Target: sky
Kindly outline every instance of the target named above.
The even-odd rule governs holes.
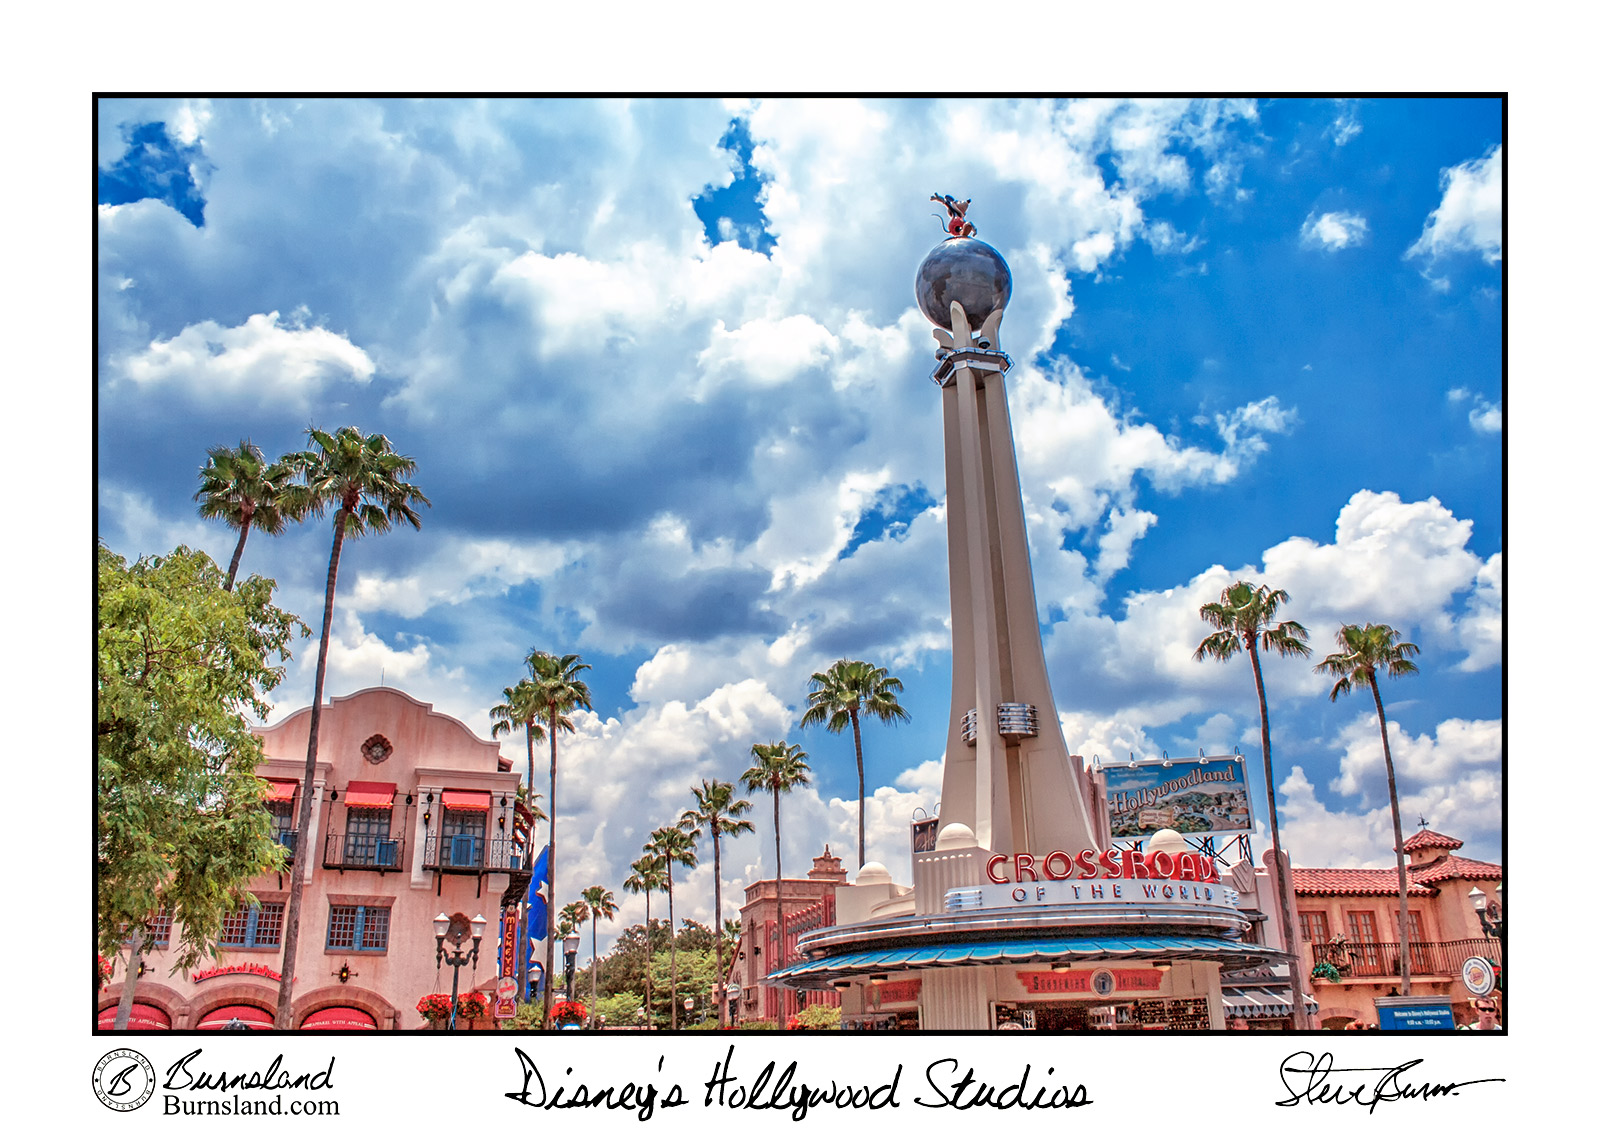
[[[1197,664],[1201,606],[1238,578],[1285,589],[1316,657],[1264,660],[1283,840],[1298,865],[1380,865],[1393,854],[1386,779],[1370,695],[1328,702],[1330,679],[1313,671],[1341,623],[1388,622],[1421,648],[1418,676],[1382,683],[1406,834],[1422,820],[1465,841],[1464,856],[1501,861],[1503,448],[1502,104],[1496,100],[946,101],[130,100],[97,103],[96,533],[129,558],[190,544],[227,564],[235,534],[198,517],[192,498],[207,448],[251,438],[271,456],[304,447],[307,427],[378,430],[418,465],[415,481],[431,500],[420,528],[349,543],[342,558],[326,692],[391,684],[461,719],[480,735],[530,648],[582,655],[594,703],[561,747],[559,887],[611,887],[622,907],[610,935],[644,915],[620,884],[651,830],[675,819],[702,778],[737,779],[755,742],[799,742],[811,757],[815,786],[784,797],[784,871],[796,876],[824,846],[854,862],[857,779],[849,736],[797,728],[810,674],[843,657],[873,660],[902,680],[909,724],[865,727],[868,856],[909,882],[908,819],[936,805],[951,680],[942,437],[930,326],[915,307],[911,278],[942,235],[931,192],[973,199],[968,218],[1009,263],[1015,284],[1001,333],[1048,670],[1069,748],[1089,762],[1241,751],[1264,818],[1256,695],[1247,662]],[[242,568],[277,579],[280,604],[318,628],[332,525],[325,520],[248,541]],[[756,795],[755,833],[724,844],[725,915],[750,880],[773,874],[770,799]],[[273,698],[277,720],[309,702],[315,638],[304,640]],[[710,922],[711,866],[679,883],[680,914]],[[503,746],[521,770],[520,733]]]

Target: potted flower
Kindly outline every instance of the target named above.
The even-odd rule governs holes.
[[[427,1022],[430,1029],[447,1029],[450,1012],[450,998],[448,994],[434,993],[422,997],[418,1002],[416,1008],[418,1012]]]
[[[113,966],[110,960],[96,953],[96,991],[100,990],[111,980],[113,973]]]
[[[554,1005],[551,1010],[552,1023],[559,1029],[574,1029],[581,1028],[587,1017],[587,1011],[581,1002],[574,1000],[564,1000]]]
[[[458,996],[457,1021],[458,1028],[464,1027],[472,1029],[489,1026],[489,999],[484,993],[475,991]]]
[[[1311,970],[1312,979],[1324,979],[1332,983],[1340,983],[1341,975],[1337,967],[1329,961],[1325,960],[1316,964]]]

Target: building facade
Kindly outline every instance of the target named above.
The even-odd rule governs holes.
[[[458,912],[487,921],[476,965],[461,968],[460,991],[480,990],[494,1000],[500,971],[496,950],[504,904],[513,904],[527,885],[527,816],[517,797],[520,778],[495,742],[475,736],[465,724],[396,689],[384,686],[332,699],[321,712],[317,769],[309,796],[302,789],[311,709],[303,708],[274,725],[255,729],[265,748],[258,774],[268,781],[275,835],[290,851],[309,850],[297,956],[293,1029],[411,1029],[426,1026],[415,1007],[421,996],[451,991],[451,968],[436,966],[434,917]],[[283,923],[292,873],[271,873],[248,886],[258,902],[227,917],[217,955],[189,972],[169,974],[170,914],[150,922],[158,944],[145,958],[135,995],[134,1028],[210,1029],[271,1027],[279,992]],[[109,1028],[123,989],[120,976],[98,993],[99,1025]],[[294,829],[303,803],[313,803],[308,842],[297,842]]]
[[[1325,974],[1311,979],[1323,1029],[1374,1027],[1378,1023],[1374,999],[1397,994],[1401,985],[1398,869],[1382,869],[1293,869],[1292,874],[1298,910],[1303,958],[1308,969],[1335,970],[1337,981]],[[1467,894],[1475,887],[1488,894],[1490,919],[1500,918],[1502,866],[1455,856],[1463,841],[1425,828],[1405,841],[1412,995],[1449,996],[1457,1025],[1475,1019],[1474,1000],[1462,981],[1462,965],[1469,956],[1482,956],[1498,967],[1502,959],[1499,941],[1488,937]]]
[[[768,975],[796,961],[796,944],[801,933],[833,923],[837,889],[848,884],[843,864],[827,844],[805,878],[785,878],[782,883],[784,919],[780,924],[778,913],[778,883],[776,879],[759,880],[746,887],[746,903],[740,908],[741,940],[731,977],[739,986],[739,1014],[741,1021],[774,1022],[781,1028],[804,1007],[813,1003],[838,1007],[840,997],[832,991],[795,992],[762,981]]]

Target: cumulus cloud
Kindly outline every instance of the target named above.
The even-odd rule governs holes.
[[[344,379],[360,384],[370,381],[376,368],[370,357],[345,337],[318,326],[306,326],[300,313],[283,326],[277,310],[250,316],[244,323],[229,328],[209,320],[186,327],[173,338],[152,340],[144,351],[123,357],[119,365],[122,377],[138,385],[176,384],[200,401],[244,397],[303,409],[324,386]]]
[[[1300,242],[1304,246],[1327,251],[1338,251],[1363,244],[1367,238],[1369,230],[1367,219],[1359,215],[1343,211],[1313,213],[1304,221],[1300,233]]]
[[[1391,754],[1394,761],[1403,836],[1413,833],[1419,817],[1464,841],[1462,855],[1491,861],[1500,857],[1503,741],[1500,720],[1447,720],[1440,723],[1433,734],[1410,735],[1397,723],[1390,721]],[[1386,867],[1393,864],[1393,825],[1375,712],[1345,727],[1337,740],[1346,749],[1330,790],[1352,801],[1338,810],[1319,798],[1301,766],[1295,764],[1280,787],[1279,817],[1283,835],[1294,842],[1297,865]]]
[[[1443,170],[1440,180],[1443,196],[1437,208],[1427,216],[1421,236],[1406,252],[1406,258],[1425,256],[1431,261],[1449,253],[1477,251],[1485,263],[1499,263],[1502,253],[1503,173],[1502,146],[1496,145],[1483,157]]]

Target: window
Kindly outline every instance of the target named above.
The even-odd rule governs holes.
[[[390,836],[392,810],[387,808],[353,807],[348,810],[344,854],[344,862],[349,865],[390,866],[397,864],[396,847]]]
[[[1326,912],[1305,911],[1299,913],[1299,923],[1303,939],[1314,946],[1328,944],[1330,939]]]
[[[285,906],[283,902],[263,902],[255,906],[235,910],[224,918],[219,944],[223,946],[277,948],[281,942],[282,923]]]
[[[483,846],[486,822],[486,812],[481,810],[459,810],[446,808],[443,820],[443,837],[441,843],[441,864],[460,867],[473,867],[481,865],[483,860]]]
[[[1352,941],[1351,954],[1354,974],[1361,976],[1371,976],[1383,974],[1376,934],[1376,914],[1372,912],[1346,912]]]
[[[386,951],[389,931],[389,908],[365,905],[338,905],[330,907],[327,947],[333,949],[368,951]]]
[[[1431,951],[1423,945],[1419,912],[1408,910],[1409,926],[1407,938],[1409,942],[1409,955],[1413,972],[1430,973],[1434,970],[1431,958]],[[1394,914],[1395,920],[1397,943],[1400,935],[1400,915],[1397,909]]]
[[[273,841],[288,848],[293,851],[296,837],[293,820],[293,801],[270,801],[266,804],[271,818],[271,832]]]
[[[1420,913],[1413,911],[1408,911],[1409,925],[1407,940],[1412,944],[1420,943],[1422,939],[1420,924]],[[1395,917],[1396,935],[1398,940],[1400,932],[1400,918],[1399,911],[1395,910]]]
[[[172,908],[162,908],[145,923],[144,931],[157,947],[164,947],[169,944],[173,918]]]

